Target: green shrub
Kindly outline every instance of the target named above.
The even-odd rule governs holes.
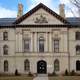
[[[74,70],[72,70],[70,74],[71,76],[75,76],[76,74]]]
[[[68,76],[69,74],[67,68],[65,71],[65,76]]]

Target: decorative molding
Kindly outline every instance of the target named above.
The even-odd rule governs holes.
[[[35,22],[36,23],[48,23],[47,19],[45,18],[47,17],[45,17],[41,14],[39,18],[37,16]]]

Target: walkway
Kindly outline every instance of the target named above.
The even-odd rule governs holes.
[[[48,75],[46,74],[37,74],[39,75],[32,80],[48,80]]]

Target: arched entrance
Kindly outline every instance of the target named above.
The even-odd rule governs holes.
[[[43,60],[39,61],[37,63],[37,73],[42,74],[48,73],[47,72],[47,63]]]

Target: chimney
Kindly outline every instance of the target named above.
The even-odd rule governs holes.
[[[23,6],[20,2],[18,5],[18,11],[17,18],[21,17],[23,14]]]
[[[64,10],[65,5],[64,4],[60,4],[59,7],[59,12],[61,17],[65,18],[65,8]]]

